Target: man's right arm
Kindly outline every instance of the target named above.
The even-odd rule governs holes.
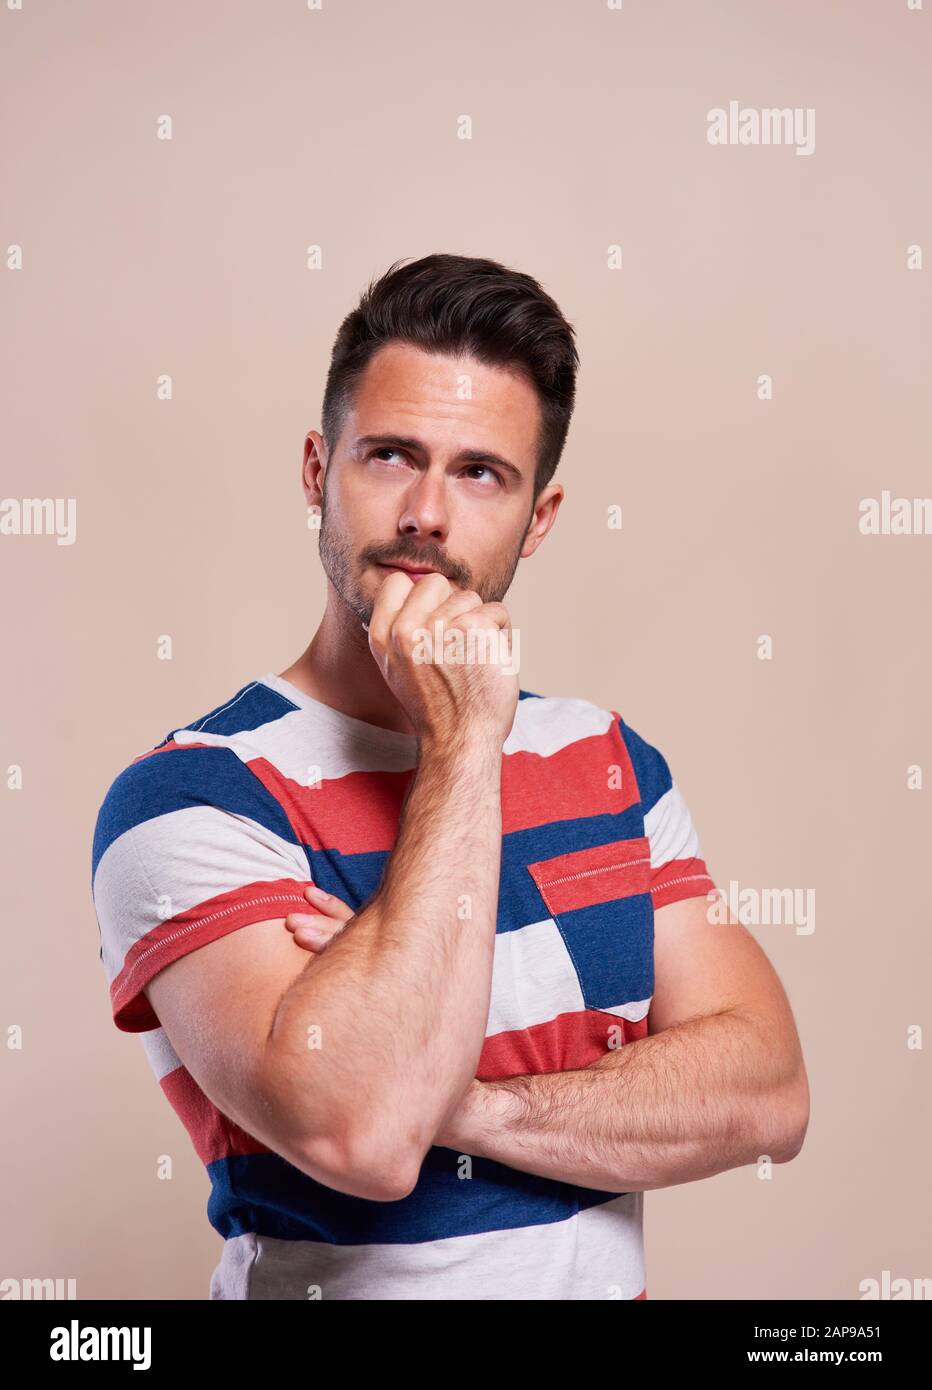
[[[384,584],[370,627],[370,643],[385,677],[416,721],[420,757],[401,816],[398,833],[380,888],[320,957],[308,957],[284,931],[270,944],[271,922],[243,928],[168,965],[146,986],[150,1001],[177,1053],[205,1094],[236,1123],[305,1172],[337,1190],[374,1199],[396,1200],[412,1190],[427,1150],[475,1076],[487,1024],[495,941],[500,866],[502,745],[514,716],[518,684],[496,669],[419,667],[411,659],[416,625],[437,615],[464,628],[508,626],[502,604],[483,604],[476,593],[456,591],[440,576],[429,576],[414,594],[410,580],[394,574]]]
[[[145,991],[177,1054],[206,1095],[236,1123],[310,1176],[338,1190],[376,1200],[398,1200],[413,1188],[425,1153],[439,1128],[475,1076],[487,1020],[496,925],[501,838],[500,748],[481,738],[467,746],[423,747],[381,888],[319,958],[297,947],[279,921],[249,925],[171,963],[150,980]]]
[[[302,1116],[309,1152],[352,1174],[360,1170],[388,1191],[410,1191],[436,1133],[475,1076],[487,1025],[496,926],[501,842],[500,748],[480,743],[468,748],[424,750],[382,886],[344,932],[285,991],[270,1029],[268,1054],[274,1068],[275,1094],[284,1112]]]

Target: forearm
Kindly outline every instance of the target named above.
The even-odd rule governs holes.
[[[310,1140],[315,1134],[343,1144],[347,1153],[375,1152],[386,1164],[403,1163],[413,1154],[418,1165],[444,1116],[454,1109],[476,1072],[487,1023],[496,925],[501,843],[500,748],[478,732],[442,749],[425,743],[402,811],[396,841],[379,890],[321,956],[312,958],[281,999],[270,1033],[269,1046],[280,1096],[299,1118]]]
[[[473,1085],[460,1110],[435,1142],[481,1157],[486,1157],[530,1173],[599,1190],[621,1192],[647,1190],[700,1179],[769,1155],[777,1163],[792,1157],[807,1095],[799,1054],[769,1047],[766,1031],[751,1017],[728,1012],[686,1022],[625,1046],[581,1070],[520,1077]]]

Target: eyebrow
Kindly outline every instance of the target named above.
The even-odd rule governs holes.
[[[423,442],[415,438],[391,434],[371,434],[357,438],[352,449],[355,456],[365,448],[374,445],[382,447],[389,446],[415,453],[426,453],[427,449]],[[454,461],[471,463],[494,464],[519,481],[523,481],[523,474],[519,468],[501,456],[491,451],[473,448],[463,448],[454,457]]]

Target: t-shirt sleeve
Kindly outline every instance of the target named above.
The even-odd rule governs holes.
[[[114,1024],[125,1032],[145,1032],[161,1025],[143,991],[149,980],[170,962],[249,923],[280,917],[306,904],[302,889],[311,876],[307,857],[281,804],[231,750],[218,747],[166,748],[142,756],[121,773],[109,789],[97,816],[92,857],[92,891],[100,933],[100,955],[108,980]]]
[[[654,909],[691,897],[704,897],[715,890],[715,884],[708,871],[688,807],[663,755],[620,720],[620,726],[632,763],[639,791],[646,835],[650,849],[650,890]]]

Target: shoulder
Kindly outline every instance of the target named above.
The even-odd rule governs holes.
[[[257,777],[251,756],[250,735],[297,709],[283,695],[257,680],[245,685],[216,707],[171,730],[157,743],[131,760],[112,781],[97,811],[92,854],[92,877],[108,848],[133,829],[179,812],[208,806],[252,817],[290,839],[285,814]]]
[[[673,787],[673,780],[668,763],[660,750],[629,725],[618,711],[584,698],[541,694],[522,689],[514,726],[504,751],[554,752],[585,739],[602,739],[607,741],[623,761],[630,764],[643,809],[648,812]],[[593,752],[604,745],[593,744]]]
[[[144,993],[145,985],[163,966],[239,927],[268,919],[304,902],[300,887],[308,876],[307,858],[279,796],[280,780],[260,752],[270,739],[291,737],[281,727],[297,708],[259,680],[241,688],[222,704],[171,732],[124,768],[110,786],[97,815],[92,852],[92,893],[100,930],[100,954],[109,982],[114,1022],[124,1031],[146,1031],[159,1025]]]

